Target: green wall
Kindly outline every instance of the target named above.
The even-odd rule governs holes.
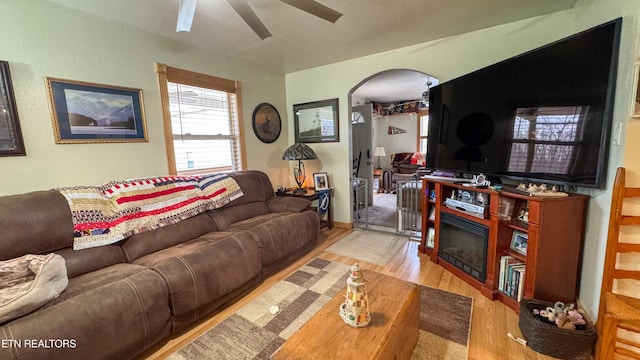
[[[20,121],[27,152],[27,157],[0,157],[0,194],[12,194],[61,186],[99,184],[110,180],[167,174],[167,168],[158,81],[154,68],[154,62],[243,82],[243,125],[247,140],[248,168],[262,170],[268,173],[275,183],[288,179],[288,164],[279,158],[288,144],[286,123],[279,140],[272,144],[263,144],[255,137],[251,125],[251,116],[256,105],[263,102],[272,103],[286,120],[284,74],[273,72],[252,64],[237,61],[129,27],[102,19],[43,0],[2,0],[0,4],[0,19],[3,29],[0,33],[0,60],[9,61]],[[55,144],[44,77],[52,77],[142,89],[149,137],[149,143],[71,144]]]

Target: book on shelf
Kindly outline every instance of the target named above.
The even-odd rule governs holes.
[[[498,290],[502,292],[504,291],[504,280],[507,263],[510,259],[514,259],[513,257],[508,255],[505,255],[501,257],[500,262],[499,279],[498,284]]]
[[[510,255],[503,255],[500,260],[500,265],[498,285],[498,290],[515,299],[521,298],[523,289],[524,277],[524,273],[526,266],[524,263]]]
[[[525,269],[524,267],[518,270],[518,283],[516,295],[516,299],[519,303],[521,299],[522,299],[524,287],[525,275]]]
[[[519,260],[510,255],[505,255],[501,257],[500,264],[498,288],[499,291],[504,292],[506,288],[507,282],[507,278],[510,266],[519,263]]]
[[[521,275],[525,270],[525,264],[519,264],[511,266],[511,279],[510,290],[508,295],[512,298],[517,300],[518,290],[521,282],[524,282],[524,277],[521,277]]]

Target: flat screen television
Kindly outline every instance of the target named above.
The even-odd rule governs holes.
[[[430,119],[427,152],[427,166],[432,169],[513,179],[534,182],[586,187],[603,188],[605,183],[611,128],[621,26],[620,18],[435,86],[430,90],[429,103]]]

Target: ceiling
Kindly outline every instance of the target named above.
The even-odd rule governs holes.
[[[224,0],[198,0],[191,32],[175,33],[179,0],[48,0],[92,15],[213,51],[283,73],[288,73],[359,57],[516,21],[572,8],[578,0],[484,0],[480,1],[458,0],[317,0],[322,4],[344,14],[334,24],[304,12],[277,0],[246,0],[258,17],[274,36],[261,40],[232,9]],[[424,78],[415,81],[424,87]]]
[[[426,74],[417,71],[405,69],[398,69],[394,70],[389,70],[379,74],[363,83],[354,91],[352,95],[355,101],[359,103],[376,102],[385,103],[409,100],[416,100],[421,98],[422,93],[427,90],[427,83],[430,82],[429,87],[435,86],[439,83],[438,79]]]

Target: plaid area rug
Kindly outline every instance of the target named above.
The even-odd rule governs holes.
[[[317,258],[274,286],[232,315],[173,354],[167,359],[180,360],[228,359],[267,359],[274,352],[325,304],[333,297],[343,290],[350,266]],[[420,286],[421,296],[421,304],[420,335],[412,359],[466,359],[471,318],[472,298],[446,292],[441,290]],[[269,308],[274,305],[278,305],[281,311],[274,315],[269,312]]]

